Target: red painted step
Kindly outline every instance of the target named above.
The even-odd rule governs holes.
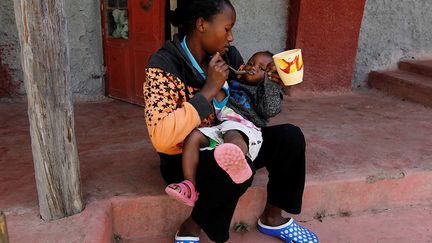
[[[410,169],[406,168],[399,172],[388,168],[374,176],[369,176],[346,171],[345,174],[352,179],[307,182],[305,190],[303,213],[295,219],[299,221],[310,220],[318,215],[327,214],[341,214],[385,207],[401,207],[405,205],[420,204],[425,205],[432,200],[432,172],[417,168]],[[191,208],[183,205],[165,195],[155,196],[124,196],[111,198],[113,224],[112,229],[115,234],[127,239],[140,239],[148,237],[161,237],[174,234],[183,220],[189,215]],[[243,222],[255,227],[256,221],[263,209],[265,202],[265,188],[261,184],[259,176],[254,184],[240,200],[231,223]],[[313,231],[315,226],[311,226]]]
[[[302,224],[308,227],[312,228],[319,237],[321,242],[375,242],[386,243],[419,242],[432,242],[432,220],[429,219],[432,217],[432,207],[423,206],[417,206],[413,207],[409,207],[389,209],[372,210],[351,214],[327,216],[323,218],[321,222],[317,220],[312,220]],[[283,241],[259,233],[255,228],[246,233],[230,233],[230,240],[226,243],[280,243]],[[122,243],[168,243],[173,242],[173,236],[163,236],[165,237],[147,238],[143,238],[130,240],[126,239]],[[212,242],[202,233],[200,243],[207,243]]]
[[[372,71],[369,75],[369,83],[375,88],[387,94],[420,103],[426,106],[432,107],[432,77],[422,75],[405,71],[399,71]]]
[[[413,60],[407,60],[399,62],[399,69],[401,70],[419,74],[427,76],[432,77],[432,60],[415,61]]]

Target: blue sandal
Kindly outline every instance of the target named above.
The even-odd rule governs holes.
[[[185,236],[178,236],[178,231],[175,236],[175,242],[173,243],[199,243],[199,237]]]
[[[295,242],[296,243],[319,243],[319,240],[316,234],[305,228],[297,224],[295,220],[291,218],[288,222],[282,225],[273,227],[265,225],[258,219],[258,224],[257,228],[261,233],[277,237],[283,240],[287,243]]]

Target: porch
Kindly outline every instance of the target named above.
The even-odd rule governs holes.
[[[323,242],[367,242],[373,240],[379,242],[432,242],[432,205],[432,149],[432,110],[420,105],[385,96],[374,91],[361,93],[332,93],[285,98],[283,113],[272,120],[271,124],[292,123],[300,126],[305,134],[307,143],[307,177],[303,212],[299,219],[318,234]],[[147,133],[141,107],[108,99],[95,103],[80,103],[75,105],[76,134],[80,160],[83,197],[87,206],[81,214],[51,222],[40,220],[30,141],[26,104],[0,103],[0,207],[7,215],[10,242],[108,242],[114,240],[128,242],[170,242],[175,231],[190,209],[167,197],[163,192],[164,184],[159,174],[158,156],[153,149]],[[266,171],[260,171],[255,178],[254,184],[242,198],[232,223],[245,222],[253,226],[264,204],[265,195]],[[233,233],[230,242],[273,242],[271,238],[260,235],[254,229],[248,234]]]

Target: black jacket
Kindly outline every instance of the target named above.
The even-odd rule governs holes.
[[[238,95],[230,98],[227,105],[239,114],[252,122],[258,127],[262,127],[266,125],[268,118],[274,116],[280,112],[281,103],[271,101],[269,104],[269,98],[276,97],[280,102],[281,96],[281,90],[279,86],[270,81],[263,82],[258,86],[252,86],[240,84],[237,94],[247,95],[247,89],[253,95],[245,97],[252,106],[248,108],[238,103]],[[185,86],[188,86],[196,88],[202,88],[205,82],[203,78],[193,66],[183,49],[179,39],[176,35],[172,41],[167,41],[159,51],[152,55],[148,63],[147,68],[159,68],[177,77],[184,82]],[[194,106],[200,115],[201,119],[208,117],[212,113],[213,109],[204,97],[198,92],[192,97],[187,91],[186,87],[185,92],[188,97],[188,102]],[[232,45],[223,57],[227,64],[236,69],[238,69],[244,63],[243,59],[237,49]],[[231,70],[229,76],[229,80],[235,80],[235,75]],[[267,91],[268,95],[264,95]]]

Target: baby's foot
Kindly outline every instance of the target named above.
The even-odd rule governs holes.
[[[174,183],[167,186],[165,190],[168,195],[184,203],[189,206],[194,206],[196,200],[198,199],[198,195],[192,182],[188,180],[185,180],[179,183]]]
[[[215,159],[219,166],[225,171],[226,171],[233,181],[238,184],[242,183],[248,179],[252,176],[252,171],[250,167],[245,158],[245,156],[242,151],[237,145],[229,143],[225,143],[216,147],[214,154]]]

